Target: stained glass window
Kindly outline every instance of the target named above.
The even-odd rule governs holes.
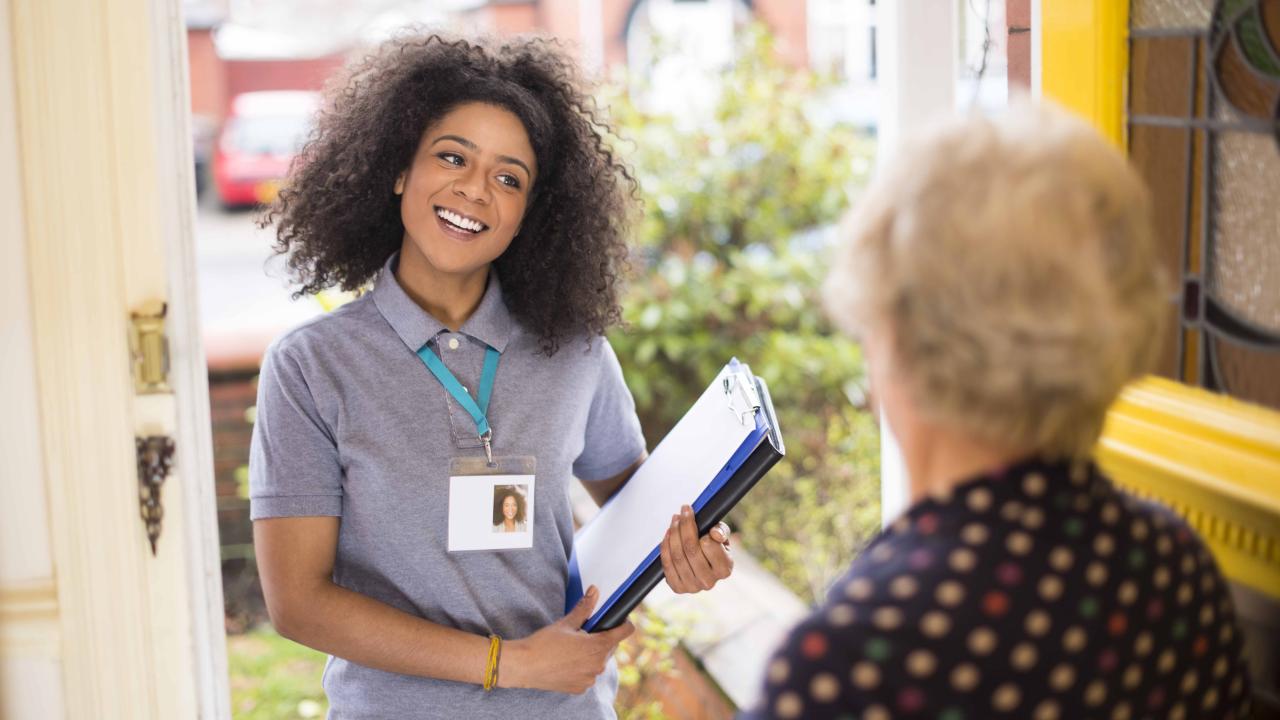
[[[1153,190],[1162,261],[1178,288],[1170,302],[1171,331],[1162,352],[1161,374],[1280,409],[1280,0],[1132,0],[1131,9],[1128,115],[1129,153]]]

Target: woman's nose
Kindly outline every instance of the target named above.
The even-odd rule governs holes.
[[[453,187],[453,193],[469,201],[482,204],[487,203],[488,199],[483,179],[483,175],[475,169],[471,170],[455,180]]]

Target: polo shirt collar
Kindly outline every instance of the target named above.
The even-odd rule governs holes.
[[[394,273],[398,266],[399,250],[390,256],[379,272],[372,295],[374,303],[382,315],[409,349],[415,353],[430,340],[443,332],[449,331],[446,326],[411,299],[398,282]],[[496,270],[491,268],[485,293],[474,313],[460,328],[460,332],[476,339],[500,352],[504,351],[515,324],[505,304]]]

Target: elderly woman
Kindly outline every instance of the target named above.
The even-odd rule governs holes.
[[[863,341],[875,397],[902,449],[912,505],[859,556],[822,606],[792,632],[767,669],[765,696],[755,716],[783,718],[1141,718],[1246,717],[1249,687],[1228,589],[1202,542],[1171,512],[1122,494],[1089,458],[1109,406],[1126,382],[1145,372],[1158,345],[1163,300],[1146,189],[1125,159],[1083,124],[1056,110],[1022,105],[997,120],[974,118],[942,126],[896,157],[853,214],[825,291],[830,315]]]

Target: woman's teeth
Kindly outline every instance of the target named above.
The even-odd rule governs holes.
[[[469,232],[478,232],[486,228],[483,224],[477,221],[469,219],[450,211],[446,209],[441,208],[436,210],[439,217],[457,228]]]

